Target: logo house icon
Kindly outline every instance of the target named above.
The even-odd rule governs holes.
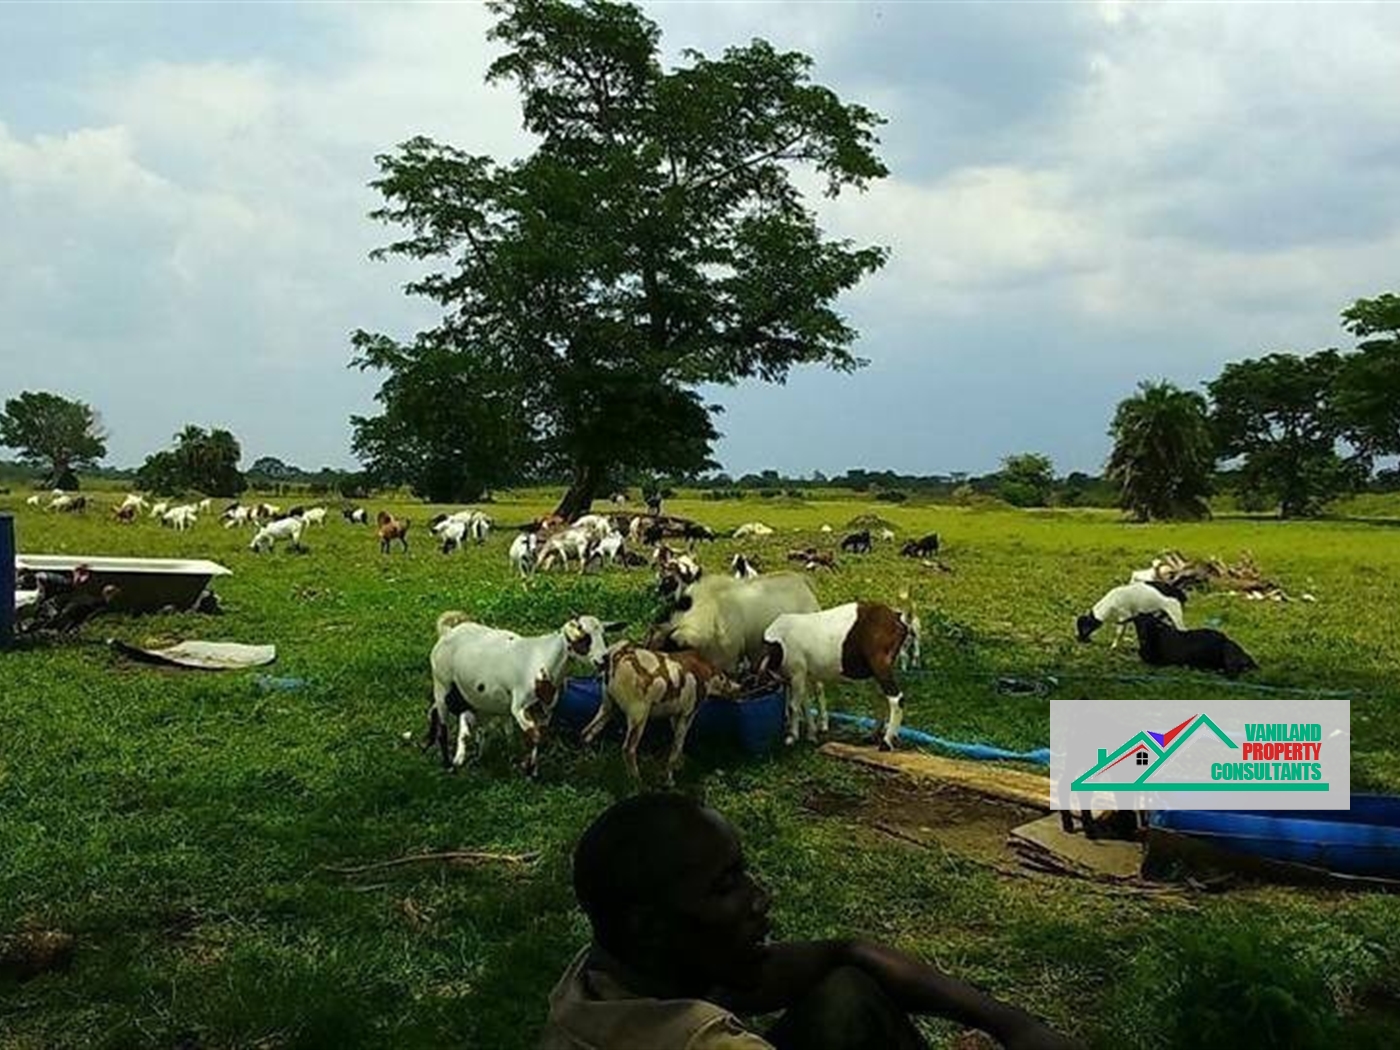
[[[1193,737],[1215,754],[1217,762],[1238,760],[1239,745],[1228,736],[1205,714],[1193,716],[1166,732],[1142,731],[1111,752],[1104,748],[1098,749],[1098,761],[1071,783],[1071,790],[1082,791],[1121,789],[1131,786],[1157,791],[1260,791],[1327,790],[1326,783],[1267,780],[1262,782],[1251,782],[1187,779],[1172,779],[1186,772],[1194,764],[1181,761],[1178,755]],[[1219,750],[1222,745],[1228,751],[1222,755]]]

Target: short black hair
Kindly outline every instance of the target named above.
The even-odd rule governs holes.
[[[606,948],[618,938],[620,920],[630,908],[655,900],[659,890],[671,884],[672,869],[678,859],[673,848],[684,843],[698,822],[704,822],[705,806],[686,795],[670,792],[654,792],[635,795],[617,802],[600,814],[582,834],[573,855],[573,884],[577,901],[590,920],[596,940]]]

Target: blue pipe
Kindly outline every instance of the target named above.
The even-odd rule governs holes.
[[[1048,765],[1050,760],[1049,747],[1040,748],[1025,752],[1015,752],[990,745],[952,741],[914,729],[902,727],[897,734],[898,738],[914,744],[936,747],[972,760],[1012,760]],[[873,731],[883,725],[872,718],[839,712],[830,712],[829,717],[831,721],[860,729]]]
[[[0,649],[8,648],[13,643],[13,627],[15,612],[15,546],[13,516],[8,513],[0,513]]]

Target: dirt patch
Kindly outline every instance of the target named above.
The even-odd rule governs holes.
[[[940,789],[912,786],[890,777],[873,781],[869,791],[860,795],[818,791],[803,800],[804,808],[821,816],[842,819],[879,833],[927,846],[939,847],[981,862],[1014,865],[1015,859],[1006,842],[1010,830],[1044,815],[1040,810],[952,788]]]

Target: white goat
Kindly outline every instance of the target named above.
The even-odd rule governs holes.
[[[128,508],[135,508],[138,512],[146,508],[147,504],[146,500],[139,494],[127,494],[124,500],[117,509],[119,512]]]
[[[302,520],[308,525],[315,524],[324,525],[327,512],[327,508],[323,506],[311,507],[302,513]]]
[[[1185,592],[1167,584],[1136,581],[1112,588],[1085,614],[1078,617],[1076,624],[1079,642],[1088,642],[1093,633],[1105,623],[1116,624],[1117,630],[1111,649],[1116,649],[1125,631],[1135,616],[1144,613],[1164,613],[1178,630],[1185,630],[1182,605],[1186,598]]]
[[[908,616],[880,603],[852,602],[819,612],[783,614],[775,618],[762,635],[766,648],[764,669],[780,676],[789,684],[787,744],[795,743],[805,722],[810,740],[829,728],[824,684],[842,679],[856,681],[874,678],[888,703],[889,713],[880,749],[891,750],[903,719],[902,692],[893,671],[910,631]],[[811,687],[815,686],[821,709],[819,723],[813,723],[809,698]]]
[[[509,560],[523,579],[532,573],[535,566],[535,556],[539,542],[537,536],[533,533],[519,533],[512,542],[508,554]]]
[[[792,612],[815,612],[820,608],[808,580],[796,573],[775,573],[741,581],[725,575],[707,575],[690,587],[666,620],[653,626],[647,647],[669,651],[693,649],[720,671],[733,675],[745,659],[756,668],[764,653],[763,631],[781,614]]]
[[[760,522],[751,522],[740,525],[734,532],[733,539],[743,539],[751,537],[766,537],[774,534],[774,529]]]
[[[587,553],[592,542],[590,534],[584,530],[570,527],[554,534],[544,541],[539,553],[538,566],[541,570],[548,570],[557,560],[566,570],[571,556],[579,561],[579,571],[583,572]]]
[[[160,520],[163,526],[173,528],[179,531],[184,531],[197,523],[197,509],[192,505],[181,505],[170,509],[163,514]]]
[[[161,518],[170,508],[170,501],[158,501],[153,504],[150,509],[149,517],[155,519]]]
[[[33,507],[41,506],[42,496],[38,495],[34,495],[26,499],[26,505]]]
[[[263,550],[270,550],[278,540],[288,540],[294,549],[302,550],[301,538],[305,525],[301,518],[289,517],[272,521],[260,528],[251,541],[249,549],[255,553],[259,553]]]
[[[466,744],[478,716],[512,717],[525,736],[529,751],[523,767],[528,774],[536,772],[541,731],[549,723],[570,657],[588,661],[597,672],[606,665],[605,630],[621,628],[615,624],[605,625],[592,615],[570,619],[560,629],[544,636],[530,637],[468,621],[460,612],[447,612],[438,618],[438,639],[430,655],[434,697],[430,706],[427,747],[439,742],[444,766],[459,767],[466,762]],[[449,763],[448,715],[458,716],[458,733],[455,751]]]
[[[461,548],[463,540],[467,533],[468,525],[466,521],[449,518],[438,523],[432,530],[442,543],[441,552],[448,555],[452,550]]]

